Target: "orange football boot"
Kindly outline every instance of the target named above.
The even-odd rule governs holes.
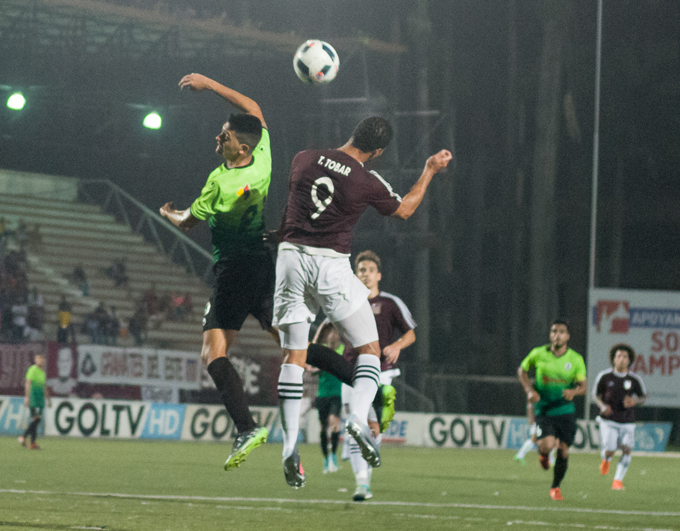
[[[545,470],[549,470],[550,466],[549,454],[539,454],[539,462],[541,467]]]
[[[624,490],[625,488],[621,480],[614,480],[612,486],[612,490]]]
[[[558,501],[562,501],[563,499],[559,486],[558,488],[551,488],[550,491],[550,496],[552,500]]]
[[[601,463],[600,464],[600,473],[603,475],[607,475],[609,471],[610,465],[610,461],[605,460],[607,459],[602,459]]]

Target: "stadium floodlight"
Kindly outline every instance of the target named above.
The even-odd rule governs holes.
[[[17,92],[12,94],[8,99],[6,104],[9,109],[16,110],[21,110],[25,107],[26,100],[21,93]]]
[[[146,115],[143,121],[144,127],[151,129],[160,129],[162,124],[162,118],[158,113],[154,111]]]

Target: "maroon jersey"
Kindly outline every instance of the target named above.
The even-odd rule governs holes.
[[[634,408],[624,408],[623,401],[626,396],[636,395],[640,397],[646,396],[645,387],[640,377],[636,374],[630,371],[625,374],[617,373],[611,368],[598,373],[594,387],[595,391],[594,394],[600,397],[605,404],[610,406],[612,410],[612,414],[607,417],[602,416],[603,419],[609,420],[620,423],[630,423],[635,422],[634,412]]]
[[[291,168],[288,200],[280,233],[283,241],[315,247],[332,249],[340,254],[351,254],[351,230],[369,205],[374,207],[379,213],[386,216],[395,213],[402,199],[393,192],[391,186],[376,173],[367,171],[359,161],[341,151],[332,149],[302,151],[295,156]]]
[[[392,343],[407,332],[415,328],[416,324],[409,310],[401,299],[391,294],[384,292],[380,292],[378,296],[368,299],[375,317],[379,338],[379,343],[381,350]],[[350,361],[355,361],[358,354],[357,349],[346,349],[343,355]],[[393,364],[388,363],[381,353],[381,371],[393,368]]]

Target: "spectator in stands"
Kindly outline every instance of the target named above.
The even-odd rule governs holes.
[[[84,296],[89,296],[89,285],[85,271],[81,263],[74,268],[70,278],[71,282],[77,286],[81,291]]]
[[[82,327],[82,332],[88,335],[92,344],[97,344],[101,342],[100,336],[99,323],[94,311],[90,312],[85,316]]]
[[[171,306],[169,310],[168,315],[169,320],[173,320],[184,321],[184,297],[177,292],[173,292],[171,299]]]
[[[35,286],[28,296],[28,308],[27,325],[29,330],[28,337],[29,341],[37,341],[42,339],[42,333],[44,317],[44,300],[41,294],[39,294]]]
[[[75,342],[75,335],[72,323],[71,307],[66,299],[65,295],[62,295],[58,309],[58,320],[57,343],[68,343],[69,339],[69,335]]]
[[[134,314],[129,321],[128,326],[128,331],[133,338],[136,346],[141,346],[143,343],[147,325],[148,318],[145,304],[141,301],[137,306]]]
[[[112,265],[106,271],[107,276],[114,280],[115,286],[118,287],[122,285],[126,285],[128,281],[128,277],[126,271],[125,259],[114,259]]]
[[[152,316],[156,314],[159,310],[159,299],[158,295],[156,291],[156,284],[152,283],[150,288],[144,292],[143,297],[143,302],[146,308],[146,312],[148,316]]]
[[[99,344],[106,344],[108,338],[106,334],[108,325],[109,315],[105,307],[103,302],[100,302],[99,306],[95,309],[94,314],[94,318],[97,322],[96,333],[94,340],[94,343]]]
[[[28,332],[27,327],[28,307],[25,294],[15,299],[11,309],[12,313],[13,335],[13,340],[16,342],[21,342],[25,340]]]
[[[120,334],[120,322],[117,316],[116,307],[112,305],[110,315],[109,315],[106,323],[105,336],[105,344],[110,345],[116,346],[118,338]]]

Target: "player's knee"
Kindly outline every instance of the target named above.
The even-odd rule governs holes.
[[[379,343],[376,341],[362,346],[358,349],[360,354],[371,354],[380,357],[381,352],[380,350]]]
[[[622,450],[623,455],[630,455],[631,453],[631,448],[628,446],[623,445],[621,448]],[[613,452],[612,453],[613,455]]]

